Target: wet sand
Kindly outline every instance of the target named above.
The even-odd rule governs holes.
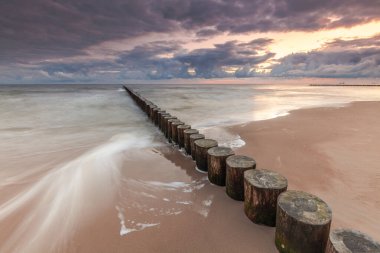
[[[165,141],[164,137],[158,137],[156,141],[160,146],[137,151],[125,151],[122,155],[120,168],[112,168],[112,175],[106,174],[107,170],[92,179],[100,180],[104,177],[112,176],[115,180],[96,186],[97,181],[93,182],[96,187],[84,188],[86,198],[81,198],[80,214],[75,214],[75,219],[61,210],[54,209],[59,215],[59,222],[51,223],[58,226],[41,230],[41,236],[29,245],[23,245],[30,252],[242,252],[277,252],[274,245],[274,233],[275,229],[254,224],[245,217],[243,210],[243,202],[232,200],[225,193],[225,188],[209,184],[206,175],[195,170],[195,163]],[[333,211],[333,227],[347,227],[360,230],[380,241],[379,221],[380,217],[380,171],[378,154],[380,133],[378,112],[380,108],[380,102],[360,102],[341,108],[321,108],[292,111],[290,115],[276,119],[251,123],[227,128],[228,130],[239,134],[247,144],[235,153],[249,155],[256,159],[259,168],[265,168],[278,171],[288,178],[289,188],[303,190],[319,196],[329,204]],[[26,218],[34,207],[32,202],[20,209],[0,224],[0,240],[6,242],[16,230],[20,221]],[[20,241],[7,245],[8,252],[16,252],[19,246],[33,238],[37,234],[21,233]],[[64,241],[53,247],[52,242],[62,232],[62,228],[71,229]],[[75,221],[74,226],[62,227],[66,220]],[[35,224],[36,228],[41,228],[41,224]],[[136,163],[136,157],[141,159]]]
[[[328,107],[293,111],[287,116],[265,121],[255,122],[242,126],[234,126],[231,130],[237,132],[248,144],[236,152],[254,157],[257,162],[259,168],[265,168],[277,171],[284,175],[289,181],[289,189],[303,190],[318,196],[328,203],[333,212],[332,228],[342,227],[355,229],[367,233],[376,240],[380,241],[380,151],[380,119],[379,115],[380,107],[380,102],[355,102],[346,107],[336,108]]]
[[[123,206],[126,227],[134,227],[137,222],[157,225],[120,236],[120,223],[115,208],[106,210],[95,223],[90,224],[76,236],[73,249],[78,252],[123,252],[127,250],[131,252],[227,252],[250,251],[254,248],[256,252],[276,252],[274,245],[274,228],[254,225],[244,216],[243,203],[229,199],[222,188],[208,183],[207,175],[195,170],[195,165],[190,157],[186,157],[174,148],[165,146],[155,150],[139,164],[129,165],[125,170],[125,185],[115,205]],[[137,168],[132,172],[130,168]],[[142,174],[141,169],[146,171]],[[149,173],[145,170],[149,168]]]
[[[235,152],[252,156],[257,160],[259,168],[267,168],[279,171],[289,179],[289,189],[300,189],[314,194],[325,200],[333,210],[333,227],[347,227],[361,230],[379,240],[380,201],[377,193],[380,189],[380,172],[377,154],[380,145],[376,140],[380,137],[379,120],[376,116],[380,108],[380,102],[363,102],[340,108],[320,108],[294,111],[288,116],[275,119],[231,127],[230,131],[240,134],[247,144]],[[160,224],[119,237],[118,231],[120,224],[116,218],[115,211],[111,209],[104,213],[97,223],[91,224],[76,237],[77,250],[83,252],[103,251],[120,252],[127,250],[135,252],[277,252],[274,245],[274,229],[251,223],[243,214],[243,203],[231,199],[225,194],[224,187],[215,186],[210,184],[204,174],[197,172],[193,161],[170,146],[163,146],[156,150],[139,165],[127,166],[144,169],[135,171],[125,168],[126,188],[121,197],[127,219]],[[151,187],[137,184],[133,186],[127,178],[133,178],[140,182],[185,182],[187,187]]]

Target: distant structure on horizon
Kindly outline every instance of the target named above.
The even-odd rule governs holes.
[[[363,87],[372,87],[370,86],[376,87],[380,87],[380,84],[373,84],[375,83],[369,84],[346,84],[343,82],[341,82],[337,84],[309,84],[309,86],[336,86],[334,87],[340,86],[344,87],[348,86]]]

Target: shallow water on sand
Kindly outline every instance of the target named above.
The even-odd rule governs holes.
[[[163,161],[155,166],[167,167],[168,171],[160,173],[158,168],[152,169],[150,164],[135,166],[141,161],[148,161],[153,150],[165,148],[166,144],[159,131],[151,125],[144,115],[120,86],[108,85],[82,85],[42,86],[0,86],[0,193],[0,248],[0,252],[45,252],[67,245],[74,231],[110,206],[116,211],[114,217],[119,223],[116,233],[120,236],[127,236],[159,225],[163,216],[179,215],[189,209],[206,219],[214,196],[205,194],[202,198],[194,198],[194,193],[203,189],[205,180],[204,176],[195,177],[184,174],[176,164],[164,165],[168,158],[159,151],[154,153]],[[251,121],[267,119],[287,114],[289,110],[307,107],[334,105],[339,106],[350,101],[380,100],[380,89],[368,87],[358,88],[326,88],[303,86],[257,85],[199,85],[142,85],[134,87],[142,94],[169,112],[214,138],[221,144],[236,147],[244,145],[244,140],[227,132],[221,126]],[[148,177],[141,176],[149,169],[153,174]],[[157,208],[164,203],[164,207]]]

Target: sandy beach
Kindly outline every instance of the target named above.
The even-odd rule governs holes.
[[[327,202],[333,211],[333,228],[342,227],[358,229],[379,240],[380,201],[377,193],[380,189],[380,169],[376,161],[379,147],[377,140],[380,136],[379,120],[376,116],[380,107],[379,102],[358,102],[345,107],[337,108],[328,107],[293,111],[290,115],[271,120],[250,123],[229,128],[230,131],[237,133],[246,141],[246,145],[235,152],[255,157],[259,168],[268,168],[281,173],[289,179],[289,189],[303,190],[315,194]],[[95,247],[93,242],[99,241],[91,231],[85,232],[83,240],[77,241],[81,248],[80,252],[90,252],[100,247],[113,252],[120,252],[126,249],[136,252],[252,252],[277,252],[274,246],[274,228],[265,227],[251,223],[244,215],[242,203],[231,199],[225,194],[225,188],[211,185],[203,174],[196,171],[192,160],[171,147],[163,146],[139,166],[151,168],[151,173],[137,173],[129,176],[147,181],[171,182],[175,181],[186,182],[193,191],[186,196],[180,187],[172,191],[164,187],[148,192],[156,197],[146,202],[141,199],[133,200],[142,205],[143,212],[131,209],[127,216],[148,220],[146,210],[152,207],[171,212],[181,212],[175,215],[160,215],[159,225],[118,238],[116,231],[119,225],[112,211],[107,215],[111,219],[101,219],[104,226],[88,228],[114,231],[114,236],[106,232],[101,240],[110,240]],[[140,194],[134,194],[130,192],[125,195],[128,202],[135,198],[141,198]],[[143,191],[144,187],[136,186],[135,191]],[[192,203],[179,207],[177,203]]]
[[[378,114],[380,107],[380,102],[355,102],[346,107],[336,108],[330,107],[292,111],[289,116],[282,117],[271,120],[256,122],[242,126],[233,127],[231,131],[236,131],[248,144],[237,151],[237,153],[250,155],[256,159],[259,168],[265,168],[277,171],[287,177],[289,184],[288,189],[303,190],[321,197],[332,208],[333,214],[332,228],[342,227],[356,229],[369,234],[376,240],[380,240],[379,222],[380,218],[380,198],[378,193],[380,189],[380,166],[378,162],[380,144],[378,140],[380,136],[379,119]]]
[[[83,189],[92,192],[86,194],[87,198],[76,217],[74,225],[65,223],[65,212],[60,212],[54,227],[45,229],[39,224],[35,224],[38,233],[33,235],[20,231],[19,222],[30,214],[30,205],[25,205],[3,222],[0,231],[0,241],[8,242],[4,247],[10,252],[25,247],[31,252],[49,251],[54,252],[245,252],[277,252],[274,245],[274,235],[275,229],[254,224],[245,217],[243,210],[243,203],[230,199],[225,192],[225,188],[209,184],[206,175],[195,170],[195,163],[160,136],[155,139],[160,145],[153,148],[145,148],[143,157],[136,163],[134,150],[123,153],[119,160],[121,167],[113,177],[119,177],[119,183],[112,185],[102,184]],[[277,171],[284,175],[289,180],[289,189],[300,189],[319,196],[329,204],[333,211],[333,227],[346,227],[360,230],[379,240],[380,201],[378,195],[380,188],[380,172],[378,162],[378,156],[380,131],[378,127],[380,119],[376,117],[380,108],[380,102],[356,102],[345,107],[335,108],[330,107],[292,111],[288,116],[231,127],[227,130],[239,134],[246,143],[242,148],[236,149],[236,153],[251,156],[256,160],[259,168],[265,168]],[[14,240],[17,233],[25,241],[19,242]],[[15,188],[6,188],[11,195]],[[61,234],[60,240],[54,241]]]

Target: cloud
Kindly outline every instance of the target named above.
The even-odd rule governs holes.
[[[119,39],[133,38],[151,33],[166,33],[186,29],[193,31],[201,38],[212,36],[222,32],[238,33],[262,31],[316,30],[344,26],[351,26],[380,18],[380,2],[371,0],[344,0],[241,0],[237,1],[215,0],[66,0],[51,1],[47,0],[15,0],[13,1],[3,1],[0,5],[0,61],[13,61],[22,62],[28,59],[36,59],[83,54],[84,48],[104,42]]]
[[[266,51],[266,47],[273,41],[271,39],[261,38],[247,43],[243,43],[236,41],[230,41],[215,45],[211,48],[205,48],[188,51],[181,46],[182,41],[160,41],[142,44],[120,53],[115,59],[84,61],[69,61],[43,62],[33,66],[29,66],[27,72],[23,71],[21,76],[16,79],[21,82],[28,81],[27,77],[33,73],[33,79],[36,82],[61,82],[65,83],[72,82],[96,82],[109,80],[109,82],[118,82],[114,80],[140,79],[145,80],[149,79],[153,80],[183,78],[202,78],[247,77],[259,75],[256,71],[257,65],[274,56],[274,54]]]
[[[342,40],[336,40],[326,44],[322,49],[312,51],[308,53],[299,53],[290,55],[280,59],[278,64],[274,65],[270,74],[274,76],[317,77],[345,77],[349,78],[354,77],[380,77],[380,34],[371,38],[364,39]]]
[[[243,77],[243,72],[239,69],[244,68],[253,68],[257,65],[273,57],[273,53],[269,52],[259,55],[257,51],[264,50],[266,46],[273,41],[270,39],[258,39],[247,43],[239,43],[236,41],[231,41],[221,44],[216,44],[214,48],[200,49],[195,50],[186,54],[176,56],[176,60],[177,60],[195,70],[196,77],[211,78],[234,75],[235,73],[239,73],[239,77]],[[247,77],[254,72],[245,72]],[[230,67],[229,71],[223,70],[223,69]],[[237,68],[237,70],[231,70],[231,68]]]
[[[118,62],[130,69],[139,70],[144,69],[146,76],[153,79],[190,78],[211,78],[232,76],[241,68],[252,68],[274,56],[274,54],[269,52],[259,53],[260,50],[264,50],[273,41],[270,39],[257,39],[247,43],[240,43],[236,41],[229,41],[221,44],[217,44],[212,48],[205,48],[188,51],[184,50],[178,43],[164,42],[149,43],[145,45],[139,46],[121,55]],[[245,72],[247,76],[255,72]],[[239,76],[243,77],[241,70]]]
[[[203,38],[209,38],[214,36],[220,34],[220,32],[214,28],[206,28],[202,29],[196,32],[196,35],[197,37],[202,39]]]
[[[245,77],[257,75],[256,66],[274,56],[266,48],[270,39],[260,39],[246,44],[236,41],[223,41],[211,48],[200,48],[190,51],[183,50],[179,41],[168,41],[164,44],[149,44],[146,38],[155,34],[157,42],[160,35],[174,36],[181,33],[189,34],[188,39],[201,41],[222,34],[237,34],[249,32],[290,31],[311,31],[341,27],[347,27],[380,19],[380,2],[371,0],[240,0],[234,1],[220,0],[35,0],[13,0],[0,2],[0,64],[1,82],[34,80],[34,82],[51,79],[51,81],[82,81],[103,80],[104,75],[112,75],[120,80],[135,78],[159,79],[168,78],[190,78],[194,77],[207,78],[228,76]],[[107,51],[93,60],[90,49],[104,43],[121,40],[126,41],[125,47],[114,51],[111,56]],[[288,73],[294,74],[289,67],[280,70],[281,66],[277,66],[273,73],[280,75]],[[141,40],[140,45],[126,47],[137,38]],[[366,65],[377,61],[366,56]],[[310,66],[304,70],[312,72]],[[335,64],[341,68],[345,64]],[[336,40],[336,44],[345,42]],[[363,43],[351,41],[346,43]],[[321,73],[329,72],[321,69]]]
[[[238,1],[188,0],[171,0],[157,3],[159,11],[168,19],[175,20],[181,23],[184,28],[197,28],[207,26],[214,26],[218,30],[233,33],[238,33],[256,31],[267,31],[314,30],[338,27],[348,27],[373,20],[378,20],[380,16],[378,12],[380,5],[379,1],[366,0],[362,1],[350,0],[340,1],[342,0],[242,0]]]
[[[175,22],[164,18],[159,12],[154,12],[151,8],[152,0],[127,0],[113,0],[109,1],[97,0],[59,0],[55,1],[45,0],[16,0],[0,3],[0,53],[2,62],[11,61],[23,62],[30,59],[37,59],[61,56],[68,56],[84,54],[83,49],[102,42],[118,39],[131,38],[153,32],[169,32],[177,26]]]

